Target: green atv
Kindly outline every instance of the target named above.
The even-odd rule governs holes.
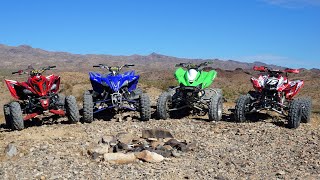
[[[221,120],[222,116],[223,108],[223,98],[221,89],[215,89],[209,88],[213,81],[216,77],[217,73],[214,69],[207,72],[202,69],[213,62],[205,62],[200,64],[184,63],[177,64],[176,67],[180,67],[175,71],[175,77],[180,85],[176,87],[170,87],[168,91],[161,94],[158,100],[157,105],[157,112],[158,118],[162,119],[166,119],[178,111],[183,109],[183,112],[196,114],[202,116],[208,114],[210,121],[217,121]],[[185,68],[186,70],[182,69]]]

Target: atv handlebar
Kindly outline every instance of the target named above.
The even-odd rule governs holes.
[[[199,64],[194,64],[189,62],[187,63],[180,63],[175,65],[175,67],[181,67],[185,68],[190,69],[192,68],[197,69],[201,67],[208,66],[208,64],[213,64],[213,62],[209,61],[208,62],[204,62]]]
[[[18,75],[27,74],[34,75],[38,74],[42,74],[44,71],[49,70],[55,68],[56,68],[56,66],[52,66],[44,67],[38,70],[34,69],[32,66],[28,66],[27,69],[23,70],[19,70],[15,72],[12,72],[12,74],[20,74]],[[26,72],[26,70],[31,70],[28,72]]]
[[[93,65],[93,67],[98,67],[103,69],[107,69],[111,72],[113,73],[118,72],[123,68],[125,67],[127,68],[132,66],[136,66],[133,64],[127,64],[120,66],[110,66],[110,67],[104,64],[101,64],[97,65]]]
[[[293,69],[287,68],[284,70],[274,70],[265,66],[255,66],[254,65],[253,70],[262,72],[266,72],[266,71],[270,73],[291,73],[298,74],[300,71],[297,69]]]

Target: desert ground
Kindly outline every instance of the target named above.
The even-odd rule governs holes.
[[[243,123],[234,123],[232,112],[236,96],[234,87],[240,87],[223,80],[223,78],[232,78],[237,73],[243,72],[221,73],[221,80],[217,79],[216,85],[220,86],[226,82],[227,86],[221,87],[225,92],[227,101],[224,105],[224,111],[223,120],[218,122],[208,122],[206,116],[202,117],[190,115],[179,119],[157,120],[154,114],[156,101],[160,93],[164,91],[163,85],[172,83],[171,79],[155,87],[151,79],[142,80],[141,86],[143,90],[149,94],[152,103],[153,113],[152,120],[145,122],[140,121],[136,113],[129,113],[130,118],[120,120],[108,114],[100,116],[92,123],[84,123],[70,124],[66,123],[66,118],[61,118],[56,121],[46,121],[40,126],[32,123],[25,129],[21,131],[11,131],[5,128],[3,117],[1,118],[0,139],[0,176],[4,179],[134,179],[280,179],[320,179],[320,117],[318,110],[314,108],[311,124],[303,124],[297,129],[286,129],[286,120],[276,114],[264,113],[255,116],[251,121]],[[145,129],[154,129],[154,127],[170,131],[175,138],[196,145],[193,149],[187,152],[182,152],[175,157],[169,157],[158,163],[145,162],[140,160],[130,164],[117,164],[106,162],[100,159],[93,159],[88,153],[105,136],[120,133],[128,133],[134,136],[141,136],[141,132]],[[82,92],[91,87],[86,74],[79,72],[61,72],[62,80],[62,93],[76,95],[80,110],[82,106]],[[1,88],[1,104],[11,101],[7,88],[2,83]],[[243,91],[251,88],[246,74],[242,79],[238,79],[238,83],[249,84],[239,88]],[[11,157],[6,153],[6,149],[10,143],[16,148],[16,154]],[[309,96],[313,86],[309,85],[301,94]],[[314,93],[314,106],[318,108],[318,95]]]

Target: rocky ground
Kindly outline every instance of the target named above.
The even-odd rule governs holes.
[[[199,179],[320,179],[320,120],[319,116],[314,114],[310,124],[303,124],[296,130],[286,129],[284,120],[277,117],[272,117],[268,115],[259,115],[260,121],[243,123],[234,123],[228,111],[234,104],[226,102],[224,120],[219,122],[207,122],[205,117],[197,117],[191,116],[181,119],[159,120],[153,119],[147,122],[141,122],[134,116],[131,120],[123,119],[120,123],[114,119],[100,119],[90,124],[83,123],[73,124],[66,124],[63,118],[56,122],[48,122],[41,126],[33,126],[21,131],[9,131],[4,128],[0,128],[0,175],[1,179],[100,179]],[[94,160],[86,153],[98,144],[103,136],[126,132],[141,136],[142,130],[152,128],[160,128],[170,131],[175,138],[192,142],[196,142],[196,148],[176,157],[169,157],[158,163],[152,163],[140,161],[134,163],[118,165],[103,161]],[[154,106],[157,90],[151,97]],[[10,143],[10,154],[16,154],[11,157],[6,153]]]

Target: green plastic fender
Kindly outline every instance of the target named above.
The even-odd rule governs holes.
[[[194,82],[190,83],[187,75],[187,71],[182,68],[178,68],[175,72],[175,76],[179,84],[183,84],[185,86],[190,86],[195,87],[201,85],[199,84],[203,84],[201,86],[202,89],[209,87],[213,82],[217,75],[217,72],[214,70],[208,71],[210,72],[202,71],[198,71],[197,77],[196,78]]]

